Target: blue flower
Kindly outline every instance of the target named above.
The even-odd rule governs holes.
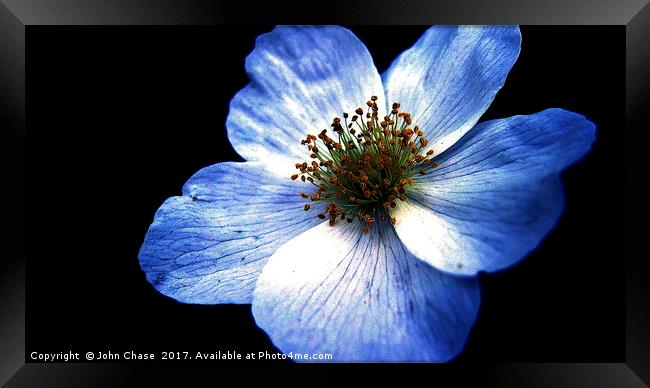
[[[513,265],[539,244],[561,215],[564,201],[559,172],[587,153],[595,136],[595,125],[579,114],[553,108],[535,114],[477,123],[494,98],[519,54],[521,38],[518,27],[432,27],[380,76],[366,47],[348,29],[322,27],[279,27],[257,39],[253,52],[245,60],[251,82],[232,99],[226,125],[232,146],[247,161],[219,163],[200,170],[183,186],[183,195],[167,199],[158,210],[138,256],[149,282],[160,292],[179,301],[198,304],[251,303],[255,320],[282,352],[296,354],[330,353],[336,361],[448,361],[461,352],[477,314],[480,302],[478,271],[497,271]]]

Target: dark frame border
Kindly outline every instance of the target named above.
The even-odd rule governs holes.
[[[634,185],[634,177],[643,177],[644,164],[640,157],[650,119],[650,55],[647,50],[650,33],[650,7],[647,0],[630,0],[621,5],[617,0],[576,1],[546,0],[472,2],[468,0],[450,2],[407,0],[375,0],[373,6],[384,11],[369,15],[361,1],[318,3],[318,14],[301,5],[290,7],[273,2],[259,3],[253,7],[242,2],[198,0],[187,1],[160,0],[155,3],[144,0],[88,0],[81,2],[73,0],[2,0],[0,6],[0,128],[9,141],[0,142],[9,146],[1,154],[9,156],[7,182],[11,182],[7,204],[12,204],[7,224],[15,226],[6,239],[13,243],[1,263],[0,294],[0,348],[3,354],[0,363],[0,384],[11,386],[97,386],[123,384],[135,377],[162,373],[155,365],[97,364],[25,364],[25,259],[26,240],[24,224],[25,153],[25,35],[29,25],[228,24],[239,21],[250,23],[275,21],[284,23],[411,24],[611,24],[626,26],[626,158],[625,162],[626,196],[626,362],[618,364],[516,364],[466,365],[450,367],[452,374],[467,374],[467,370],[483,374],[483,385],[492,386],[582,387],[608,386],[643,387],[650,383],[650,294],[648,265],[641,250],[642,229],[638,227],[647,207],[641,200],[648,197],[641,185]],[[187,374],[188,370],[198,378],[196,367],[165,365],[165,370]],[[393,370],[390,365],[378,367],[358,365],[370,373]],[[327,373],[329,367],[322,367],[319,374]],[[280,370],[295,369],[281,365]]]

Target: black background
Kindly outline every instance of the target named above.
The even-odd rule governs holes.
[[[248,82],[243,65],[245,56],[252,50],[255,37],[272,27],[121,27],[28,27],[27,32],[27,353],[72,351],[225,351],[254,352],[274,349],[263,332],[254,325],[248,305],[197,306],[180,304],[156,292],[146,281],[136,255],[157,208],[167,197],[179,194],[183,183],[200,168],[220,161],[240,160],[226,139],[224,125],[230,98]],[[625,352],[624,279],[624,101],[625,29],[618,27],[522,27],[522,52],[497,98],[481,120],[533,113],[549,107],[560,107],[582,113],[599,125],[597,141],[587,158],[564,173],[567,208],[560,222],[538,250],[512,269],[482,277],[482,310],[459,361],[624,362]],[[417,40],[426,27],[357,27],[352,29],[368,47],[381,73],[394,58]]]

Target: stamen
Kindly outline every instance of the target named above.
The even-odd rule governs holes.
[[[361,230],[367,234],[377,218],[384,223],[387,219],[394,226],[398,220],[388,215],[387,209],[398,207],[398,201],[403,202],[408,200],[407,190],[414,185],[413,177],[424,174],[438,167],[438,163],[432,160],[435,150],[427,149],[429,142],[424,136],[424,132],[417,126],[411,127],[412,121],[410,113],[401,111],[399,102],[393,103],[388,115],[379,120],[378,96],[372,96],[366,103],[368,109],[357,108],[351,118],[345,111],[342,116],[333,118],[330,126],[333,134],[329,135],[327,129],[323,129],[317,136],[310,134],[300,142],[307,148],[311,162],[296,163],[295,167],[300,173],[291,175],[291,179],[313,184],[317,189],[312,194],[300,193],[301,197],[312,201],[303,206],[306,212],[315,204],[321,204],[325,211],[316,215],[320,220],[329,219],[329,225],[334,226],[337,220],[351,222],[355,219],[365,224]]]

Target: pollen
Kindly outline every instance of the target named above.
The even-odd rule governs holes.
[[[377,220],[395,225],[398,221],[388,214],[388,209],[396,208],[400,203],[408,200],[408,192],[414,184],[414,177],[427,174],[439,165],[431,159],[436,155],[418,125],[412,126],[411,114],[400,110],[401,106],[398,102],[393,103],[387,116],[379,118],[378,96],[372,96],[366,103],[367,109],[356,108],[352,117],[347,113],[333,119],[329,129],[322,129],[317,135],[309,134],[300,142],[307,150],[311,162],[299,162],[294,165],[300,173],[291,175],[292,180],[299,179],[315,188],[312,194],[300,193],[301,198],[310,200],[304,207],[305,212],[318,206],[318,219],[329,219],[329,225],[334,226],[338,220],[357,221],[363,224],[362,231],[367,234]]]

